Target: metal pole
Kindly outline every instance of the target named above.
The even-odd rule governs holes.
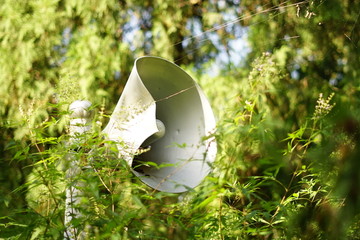
[[[72,155],[71,152],[67,158],[68,164],[66,172],[66,177],[72,185],[66,188],[65,213],[65,217],[64,221],[66,229],[64,233],[64,239],[71,240],[79,239],[83,239],[84,237],[71,223],[72,219],[76,218],[81,216],[79,210],[78,212],[77,206],[80,202],[82,193],[80,189],[82,184],[78,179],[78,176],[81,171],[79,159],[75,158],[73,153]],[[91,130],[91,116],[92,116],[90,108],[92,103],[88,101],[75,101],[69,106],[69,110],[71,113],[70,118],[70,140],[69,145],[74,146],[79,145],[84,139],[84,134],[90,130]]]

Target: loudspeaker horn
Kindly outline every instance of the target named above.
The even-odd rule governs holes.
[[[120,98],[111,116],[108,124],[103,131],[110,141],[116,141],[121,157],[125,159],[132,168],[132,170],[144,183],[157,190],[166,192],[177,193],[183,192],[196,187],[211,170],[210,164],[214,161],[217,149],[215,140],[211,135],[215,130],[216,123],[212,109],[206,97],[196,82],[182,69],[173,63],[161,58],[147,56],[136,59],[134,66]]]

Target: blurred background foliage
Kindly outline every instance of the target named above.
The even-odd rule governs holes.
[[[163,57],[181,66],[195,78],[203,88],[210,100],[218,120],[217,138],[219,151],[213,173],[195,190],[189,193],[179,203],[176,196],[153,192],[145,187],[124,170],[115,172],[101,166],[102,174],[113,184],[122,184],[127,191],[114,186],[105,197],[96,195],[89,197],[89,222],[96,230],[92,238],[99,239],[257,239],[360,239],[359,143],[360,57],[360,2],[353,0],[255,0],[147,0],[143,1],[133,0],[30,0],[26,1],[0,0],[0,238],[19,239],[60,239],[64,228],[62,220],[64,195],[60,191],[59,179],[63,177],[56,163],[67,154],[62,144],[67,135],[66,106],[75,99],[88,99],[103,110],[96,116],[106,116],[112,112],[137,57],[148,55]],[[41,182],[31,188],[36,179]],[[108,207],[117,205],[117,211]]]

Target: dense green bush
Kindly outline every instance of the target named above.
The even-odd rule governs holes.
[[[213,171],[200,186],[186,194],[178,195],[154,191],[146,186],[133,175],[125,162],[117,157],[117,148],[101,139],[98,120],[105,116],[100,112],[95,116],[93,131],[80,137],[74,146],[67,134],[58,137],[46,137],[41,134],[48,126],[59,123],[54,121],[35,129],[29,128],[29,142],[14,144],[9,150],[16,150],[13,161],[31,161],[29,173],[25,183],[14,191],[26,195],[26,207],[18,212],[10,212],[3,218],[1,237],[21,238],[61,238],[66,228],[64,224],[64,189],[77,182],[85,182],[79,185],[83,194],[79,210],[81,214],[71,223],[89,239],[230,239],[273,238],[277,239],[304,238],[336,239],[340,236],[358,237],[357,194],[352,192],[357,176],[348,164],[353,164],[357,156],[356,140],[358,136],[356,116],[344,116],[346,107],[335,105],[336,97],[332,94],[325,98],[322,93],[314,102],[313,113],[303,119],[299,128],[287,133],[286,119],[279,111],[275,111],[272,99],[279,101],[288,97],[278,85],[287,78],[279,68],[271,54],[265,54],[255,61],[247,82],[235,89],[233,84],[228,90],[234,92],[233,103],[219,121],[216,136],[218,144],[218,157],[213,166]],[[65,178],[64,172],[69,168],[69,161],[79,161],[82,171],[74,178]],[[223,98],[219,95],[212,97],[216,112],[221,110]],[[218,91],[227,86],[219,82]]]

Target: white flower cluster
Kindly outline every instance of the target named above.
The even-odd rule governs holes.
[[[321,92],[317,101],[317,105],[315,107],[315,112],[312,119],[317,120],[327,115],[332,109],[335,105],[335,102],[334,104],[330,104],[330,102],[334,95],[334,93],[330,94],[330,96],[326,99],[323,98],[323,94]]]

